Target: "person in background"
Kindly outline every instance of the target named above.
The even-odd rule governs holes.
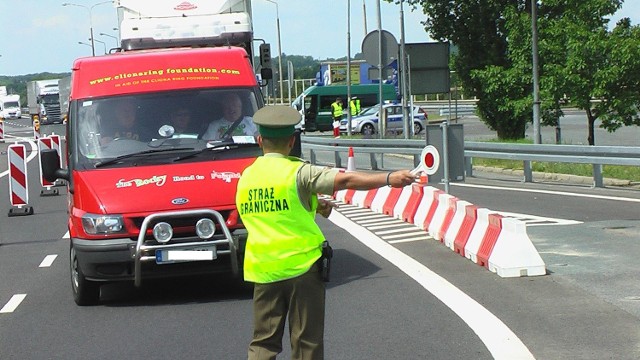
[[[264,155],[257,158],[254,163],[245,169],[237,184],[236,205],[248,233],[244,262],[244,280],[254,283],[253,308],[254,328],[253,337],[248,350],[248,360],[273,359],[282,351],[282,340],[287,318],[291,343],[291,358],[309,360],[324,359],[325,284],[321,275],[329,268],[325,265],[330,256],[323,256],[326,241],[319,226],[315,222],[315,213],[328,217],[335,206],[332,202],[319,198],[318,194],[332,194],[336,191],[346,189],[367,190],[384,186],[403,187],[412,184],[417,177],[407,170],[384,173],[341,172],[337,169],[322,167],[309,164],[298,158],[288,156],[295,142],[295,126],[301,119],[300,113],[289,106],[271,106],[262,108],[255,113],[254,120],[259,130],[258,143],[261,147]]]
[[[222,98],[223,118],[211,122],[202,137],[205,140],[219,140],[224,137],[238,135],[256,136],[258,133],[257,128],[252,119],[252,118],[243,114],[243,104],[240,96],[236,93],[229,93]]]
[[[352,117],[355,116],[360,113],[361,108],[360,107],[360,100],[356,97],[358,96],[353,96],[350,101],[350,112]]]
[[[343,108],[342,101],[340,97],[337,97],[335,101],[331,105],[332,114],[333,120],[333,134],[335,138],[339,138],[340,136],[339,126],[343,116]]]

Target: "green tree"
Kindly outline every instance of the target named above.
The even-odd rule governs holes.
[[[590,144],[594,144],[593,127],[597,119],[601,119],[601,126],[612,132],[622,126],[638,124],[638,85],[640,53],[638,28],[631,26],[628,19],[620,21],[613,31],[607,31],[607,18],[621,7],[622,0],[544,0],[538,9],[540,68],[540,81],[543,125],[555,125],[562,114],[560,103],[567,97],[578,107],[587,111]],[[467,95],[479,97],[478,115],[501,138],[524,138],[526,125],[532,119],[531,4],[531,0],[410,0],[411,5],[420,6],[428,17],[424,24],[432,38],[454,43],[459,53],[453,58],[452,65],[460,79]]]
[[[527,122],[531,119],[531,108],[527,109],[526,102],[521,99],[527,92],[526,85],[532,83],[520,74],[521,69],[514,69],[509,54],[508,30],[505,12],[508,8],[514,11],[526,11],[528,1],[500,0],[413,0],[408,2],[415,6],[421,6],[424,13],[428,15],[424,23],[426,29],[435,40],[452,42],[459,51],[452,59],[452,66],[460,80],[466,96],[478,98],[477,109],[479,117],[492,129],[496,131],[499,138],[523,138]]]
[[[585,0],[580,2],[565,0],[545,0],[540,7],[539,15],[540,49],[540,83],[542,103],[543,124],[555,126],[561,113],[560,100],[567,96],[573,105],[585,111],[587,118],[588,136],[587,140],[590,145],[595,145],[595,125],[597,120],[601,121],[601,127],[613,132],[622,126],[639,124],[637,107],[640,90],[638,79],[638,70],[640,66],[640,39],[638,35],[639,27],[631,27],[629,19],[622,19],[612,31],[607,30],[608,17],[620,8],[622,1]],[[518,26],[510,26],[509,34],[510,38],[522,38],[531,31],[526,29],[530,21],[525,17],[512,17],[507,21]],[[530,52],[530,41],[511,41],[510,46],[514,52]],[[525,68],[531,61],[522,57],[512,58],[514,67]]]

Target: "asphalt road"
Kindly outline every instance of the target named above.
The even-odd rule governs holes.
[[[460,256],[411,225],[344,205],[329,220],[319,219],[320,226],[333,245],[336,253],[327,294],[327,359],[518,359],[640,359],[640,283],[636,281],[640,226],[640,192],[635,189],[593,189],[583,185],[527,183],[508,178],[495,179],[479,176],[451,186],[451,194],[482,207],[509,214],[527,222],[527,233],[546,265],[548,274],[540,277],[502,278]],[[0,218],[0,359],[90,358],[99,359],[156,357],[161,359],[182,358],[243,358],[251,335],[251,292],[221,277],[174,282],[148,282],[137,291],[129,283],[103,287],[103,304],[83,309],[74,305],[69,284],[68,240],[61,238],[66,231],[65,189],[56,197],[39,197],[36,160],[29,163],[33,216]],[[8,210],[6,167],[6,156],[0,156],[0,203]],[[407,166],[387,159],[384,166]],[[14,134],[28,130],[14,126],[10,131]],[[22,299],[12,311],[1,310]],[[285,346],[283,358],[289,357]]]

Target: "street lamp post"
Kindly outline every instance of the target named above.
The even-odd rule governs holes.
[[[93,8],[99,5],[108,3],[112,3],[112,1],[110,0],[109,1],[105,1],[93,4],[90,7],[83,5],[72,3],[63,3],[62,6],[74,6],[81,7],[87,9],[88,13],[89,13],[90,27],[90,35],[92,52],[92,56],[96,56],[95,55],[94,36],[93,35],[92,13]]]
[[[93,46],[91,44],[79,41],[78,40],[78,44],[85,45],[91,47]]]
[[[96,42],[102,43],[104,48],[104,54],[108,54],[107,53],[106,43],[100,40],[96,39],[90,39],[93,40]]]
[[[272,3],[276,5],[276,13],[277,27],[278,49],[279,56],[278,60],[279,74],[279,82],[280,98],[282,104],[283,102],[283,82],[282,63],[281,40],[280,26],[279,15],[278,3],[273,0],[265,0]]]
[[[112,38],[116,41],[116,48],[118,48],[121,46],[118,43],[118,38],[115,36],[104,33],[102,33],[102,32],[98,35],[105,36]]]

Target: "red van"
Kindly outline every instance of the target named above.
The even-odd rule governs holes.
[[[252,134],[234,135],[247,124],[227,124],[227,131],[218,127],[218,138],[202,138],[208,126],[223,117],[223,107],[231,94],[241,100],[242,120],[249,121],[256,110],[264,105],[249,56],[243,48],[226,46],[213,48],[180,48],[132,51],[78,59],[73,64],[67,133],[67,168],[62,169],[55,151],[44,151],[41,155],[45,176],[50,179],[64,178],[68,184],[68,199],[71,277],[74,300],[79,306],[98,303],[102,284],[117,281],[134,281],[137,287],[147,278],[227,272],[236,275],[240,273],[246,234],[235,206],[236,185],[241,173],[261,152]],[[179,130],[171,116],[189,116],[188,127]]]

